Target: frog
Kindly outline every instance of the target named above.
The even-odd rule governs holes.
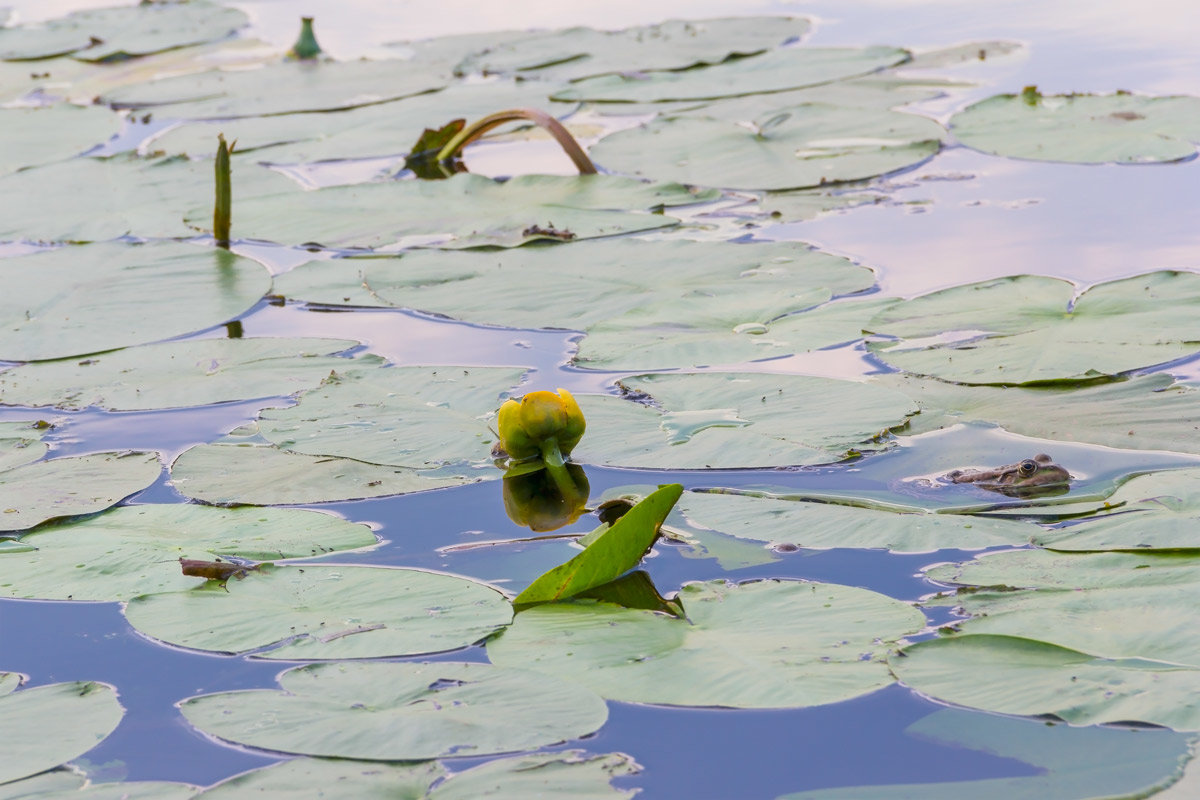
[[[1010,496],[1023,497],[1064,493],[1068,491],[1071,475],[1066,469],[1054,462],[1049,454],[1039,453],[1032,457],[1012,464],[989,469],[957,469],[942,475],[942,479],[957,484],[968,483],[983,489],[999,492]]]

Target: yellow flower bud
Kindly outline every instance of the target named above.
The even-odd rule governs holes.
[[[581,409],[571,394],[562,388],[556,392],[538,391],[527,393],[520,401],[511,398],[500,407],[498,414],[498,426],[501,445],[511,458],[521,460],[547,454],[548,450],[566,457],[583,436],[586,425]]]

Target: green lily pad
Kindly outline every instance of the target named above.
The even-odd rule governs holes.
[[[300,395],[298,404],[289,408],[264,410],[259,416],[259,431],[265,439],[285,449],[316,456],[338,456],[376,464],[423,469],[488,461],[495,436],[489,428],[505,393],[520,382],[524,369],[441,367],[401,367],[351,372]],[[470,476],[486,474],[477,468],[468,468]]]
[[[942,583],[998,589],[1018,588],[1071,591],[1100,588],[1143,588],[1200,584],[1200,555],[1180,552],[1118,552],[1066,553],[1037,549],[1027,549],[987,554],[966,562],[936,565],[924,571],[929,579]]]
[[[1078,523],[1042,531],[1033,540],[1036,544],[1056,550],[1083,551],[1112,550],[1143,550],[1148,549],[1175,550],[1200,548],[1200,540],[1196,535],[1196,527],[1200,517],[1200,469],[1182,469],[1137,476],[1122,485],[1104,502],[1106,512],[1081,519]]]
[[[0,752],[0,784],[33,775],[58,766],[91,750],[114,730],[124,714],[113,686],[104,683],[79,681],[46,685],[15,691],[17,682],[4,679],[0,686],[0,734],[6,744]],[[5,679],[13,673],[3,673]]]
[[[123,506],[79,521],[49,526],[22,538],[22,543],[38,548],[32,552],[0,552],[4,578],[0,584],[0,596],[36,599],[109,602],[152,593],[185,590],[202,583],[202,579],[182,575],[178,558],[210,560],[221,557],[267,560],[307,557],[376,545],[376,538],[369,528],[322,512],[291,509],[222,508],[185,504]]]
[[[518,614],[512,626],[487,645],[489,659],[502,666],[523,667],[578,681],[609,699],[652,704],[754,708],[802,707],[835,702],[866,694],[893,681],[882,659],[890,644],[926,625],[922,613],[908,605],[867,590],[830,584],[770,580],[736,585],[720,581],[686,584],[677,596],[687,616],[685,620],[653,612],[584,601],[539,605]]]
[[[316,241],[327,246],[377,247],[393,245],[415,235],[422,237],[422,243],[446,247],[515,246],[538,240],[584,239],[672,226],[679,221],[663,214],[628,209],[661,210],[663,206],[684,205],[713,199],[716,194],[694,191],[677,184],[647,184],[632,179],[603,175],[573,176],[523,175],[503,183],[475,174],[461,174],[442,181],[406,180],[330,187],[310,192],[291,191],[271,196],[256,196],[236,203],[235,224],[239,235],[290,245]],[[210,207],[191,210],[186,220],[200,227],[211,214]]]
[[[255,652],[255,657],[291,660],[369,658],[416,655],[454,650],[474,644],[512,621],[512,607],[503,594],[488,586],[464,578],[416,570],[379,567],[306,565],[302,567],[264,567],[222,585],[212,581],[188,591],[146,595],[132,599],[125,607],[125,616],[135,629],[153,638],[182,647],[225,653]]]
[[[0,360],[27,361],[69,357],[172,338],[222,323],[245,312],[270,290],[270,275],[261,265],[218,248],[204,248],[170,241],[137,245],[110,243],[54,249],[0,260],[0,279],[6,288],[0,300]]]
[[[455,70],[457,74],[497,73],[575,81],[580,78],[610,73],[652,70],[674,70],[719,63],[733,57],[751,55],[801,37],[811,28],[807,18],[765,16],[670,21],[612,31],[601,31],[584,27],[519,34],[500,39],[494,46],[480,47],[460,61]]]
[[[332,372],[382,364],[384,360],[370,355],[348,358],[332,355],[358,346],[358,342],[347,340],[294,338],[244,338],[236,339],[202,339],[167,342],[105,353],[80,361],[74,359],[27,364],[0,373],[0,402],[17,405],[80,409],[93,406],[111,410],[142,410],[207,405],[215,403],[288,395],[320,384]]]
[[[827,463],[843,459],[851,449],[866,447],[873,438],[889,428],[901,425],[915,407],[903,395],[868,384],[804,376],[717,372],[689,374],[654,373],[623,379],[621,384],[628,392],[645,394],[652,406],[611,396],[581,395],[577,397],[590,429],[572,455],[579,462],[638,468],[683,469],[761,467]]]
[[[974,63],[992,60],[1020,52],[1025,49],[1019,42],[1001,40],[987,40],[967,43],[915,53],[910,61],[899,67],[904,70],[939,68],[968,63]]]
[[[81,10],[36,26],[20,26],[0,30],[0,59],[11,60],[40,59],[67,54],[89,61],[119,60],[224,38],[246,24],[248,19],[244,12],[228,7],[197,0],[184,3],[142,3],[134,6]]]
[[[336,304],[345,302],[410,308],[482,324],[527,328],[588,329],[605,326],[629,328],[622,343],[653,325],[685,335],[689,328],[727,332],[743,323],[760,323],[823,302],[833,295],[856,292],[873,286],[875,276],[869,269],[798,243],[704,243],[680,239],[650,240],[614,239],[573,243],[568,250],[558,246],[523,247],[500,252],[413,250],[396,259],[359,259],[310,262],[278,277],[274,291],[294,299]]]
[[[1014,433],[1040,438],[1091,443],[1118,448],[1200,453],[1200,439],[1191,434],[1200,430],[1200,424],[1189,422],[1200,416],[1200,391],[1190,385],[1176,382],[1169,374],[1160,373],[1138,376],[1119,382],[1070,388],[1061,386],[1029,387],[962,386],[939,381],[892,375],[876,376],[875,382],[903,391],[920,405],[920,413],[910,418],[906,433],[922,433],[962,422],[977,421],[994,423]]]
[[[68,159],[106,141],[121,130],[122,119],[109,109],[59,104],[46,107],[0,108],[0,176],[23,168]]]
[[[25,421],[0,422],[0,471],[7,470],[40,460],[49,451],[49,445],[42,441],[40,437],[49,427],[38,428],[36,422]],[[0,373],[1,377],[6,373]]]
[[[553,99],[566,101],[583,100],[597,102],[656,102],[682,100],[703,100],[775,92],[822,84],[871,73],[904,62],[910,57],[907,51],[893,47],[841,48],[793,47],[776,48],[763,54],[698,69],[607,75],[581,80],[554,94]]]
[[[440,89],[450,81],[409,61],[390,59],[371,61],[292,61],[263,65],[253,69],[215,70],[163,78],[140,84],[116,88],[101,95],[99,102],[121,108],[151,109],[160,114],[194,119],[225,118],[346,109],[400,98]]]
[[[708,117],[709,106],[693,113],[655,119],[645,125],[615,133],[591,148],[591,157],[600,165],[616,172],[699,185],[738,189],[779,190],[812,187],[830,183],[865,179],[909,167],[937,154],[945,130],[935,121],[918,115],[870,107],[849,107],[815,103],[785,107],[760,105],[750,128],[738,121]]]
[[[316,114],[308,113],[189,123],[170,129],[143,146],[170,154],[211,155],[217,132],[223,132],[228,140],[238,142],[234,155],[243,154],[243,160],[295,163],[342,158],[362,158],[406,153],[424,129],[459,117],[471,121],[503,108],[550,107],[548,95],[556,84],[544,85],[536,81],[493,81],[452,85],[441,91],[343,111]],[[546,110],[556,114],[572,110],[573,106],[557,104]]]
[[[600,698],[577,684],[528,671],[503,669],[484,664],[444,662],[426,663],[351,662],[315,664],[288,670],[278,678],[282,690],[235,691],[194,697],[181,703],[181,711],[191,724],[211,735],[243,745],[291,753],[385,760],[418,760],[452,756],[467,757],[534,749],[592,733],[605,723],[608,708]]]
[[[589,541],[584,550],[568,561],[539,576],[514,599],[514,605],[543,603],[570,598],[614,580],[637,565],[659,536],[659,528],[684,490],[680,484],[667,484],[632,507],[614,523]]]
[[[93,783],[84,775],[67,766],[16,782],[0,785],[0,800],[188,800],[196,796],[201,787],[183,783],[163,781],[128,781]]]
[[[1021,797],[1049,800],[1086,800],[1145,797],[1177,781],[1184,763],[1191,759],[1190,745],[1193,738],[1166,731],[1113,728],[1079,728],[943,708],[907,727],[904,735],[954,748],[964,748],[1021,761],[1039,770],[1037,775],[975,780],[831,788],[786,794],[776,800],[955,800],[1010,800]]]
[[[1023,715],[1051,714],[1076,725],[1137,721],[1182,730],[1200,730],[1200,712],[1192,701],[1200,687],[1200,667],[1136,657],[1118,658],[1098,656],[1039,640],[1013,636],[965,633],[910,645],[890,660],[892,670],[903,683],[934,699],[989,711]],[[1039,631],[1050,625],[1075,625],[1054,614],[1036,624]],[[1102,626],[1119,637],[1106,619]],[[1129,638],[1136,639],[1139,631],[1128,631]]]
[[[538,796],[583,798],[587,800],[607,800],[631,797],[633,791],[616,789],[610,785],[610,779],[638,772],[638,765],[626,754],[589,755],[578,749],[551,753],[539,753],[493,760],[459,773],[448,773],[441,763],[387,764],[313,758],[297,758],[239,775],[215,785],[196,796],[213,800],[244,797],[248,793],[269,793],[270,797],[303,799],[311,796],[313,786],[329,786],[348,796],[363,798],[421,798],[425,800],[474,800],[483,796],[495,800],[522,800]]]
[[[1010,520],[935,513],[904,513],[820,502],[809,502],[783,497],[688,492],[678,506],[692,525],[745,539],[810,548],[884,548],[897,552],[926,552],[943,549],[974,549],[1004,545],[1023,545],[1043,529],[1027,523]]]
[[[81,158],[26,170],[0,177],[0,240],[57,241],[95,241],[113,239],[128,235],[147,238],[190,237],[198,231],[182,222],[186,212],[198,204],[207,204],[207,217],[199,215],[196,223],[204,230],[211,228],[214,183],[213,160],[162,159],[148,162],[119,156],[108,159]],[[284,176],[256,164],[236,164],[233,175],[235,199],[240,200],[255,194],[264,194],[296,189],[296,184]],[[251,234],[241,228],[236,209],[233,222],[235,235]],[[211,152],[217,150],[214,136]]]
[[[870,299],[865,301],[847,300],[761,322],[751,318],[735,324],[732,320],[701,316],[691,325],[670,320],[665,309],[636,309],[625,315],[589,326],[573,360],[576,365],[587,368],[613,370],[638,370],[730,365],[812,351],[861,339],[866,322],[882,308],[896,301],[889,299]],[[686,319],[695,305],[705,306],[707,298],[689,298],[677,304],[679,317]]]
[[[869,325],[871,332],[899,339],[872,343],[871,350],[890,364],[909,372],[970,384],[1019,384],[1050,381],[1076,381],[1118,374],[1176,359],[1200,350],[1200,326],[1192,310],[1200,298],[1200,275],[1188,272],[1161,271],[1093,285],[1077,297],[1074,285],[1061,279],[1024,275],[969,284],[910,299],[882,311]]]
[[[978,150],[1007,157],[1077,163],[1152,163],[1176,161],[1194,156],[1200,141],[1200,98],[1187,96],[1151,97],[1120,92],[1110,95],[1042,95],[1031,87],[1020,94],[1002,94],[976,103],[951,117],[950,126],[961,143]]]
[[[151,485],[161,475],[162,467],[157,452],[102,452],[40,461],[0,471],[0,532],[24,530],[52,519],[98,512]]]
[[[217,443],[196,446],[183,452],[171,466],[171,480],[176,490],[185,495],[211,504],[296,505],[389,496],[461,485],[478,479],[465,474],[439,476],[431,471],[366,463],[347,458],[306,455],[268,446],[250,444]]]

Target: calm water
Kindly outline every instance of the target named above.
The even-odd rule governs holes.
[[[1043,90],[1200,94],[1200,23],[1190,0],[1131,2],[995,2],[987,4],[929,0],[802,4],[729,0],[481,3],[446,0],[432,12],[426,3],[304,2],[235,2],[257,18],[251,34],[281,44],[291,43],[298,14],[314,14],[321,43],[339,58],[370,54],[385,42],[462,31],[586,24],[610,28],[671,18],[790,12],[817,18],[811,44],[893,44],[923,49],[992,37],[1026,43],[1024,54],[945,73],[982,82],[981,88],[915,108],[940,119],[978,97],[1035,83]],[[1036,272],[1088,283],[1164,267],[1200,268],[1200,163],[1135,167],[1089,167],[1010,161],[951,147],[927,164],[883,182],[893,201],[804,223],[760,227],[757,238],[803,239],[876,268],[884,294],[908,295],[991,276]],[[897,685],[866,697],[821,708],[768,712],[649,708],[611,702],[610,723],[582,745],[595,752],[625,751],[645,766],[644,774],[620,781],[654,798],[770,798],[785,792],[841,785],[971,779],[1031,774],[1026,764],[944,747],[904,735],[905,727],[938,707]],[[190,729],[173,708],[178,700],[197,693],[273,685],[281,664],[192,653],[156,645],[128,629],[115,604],[82,604],[0,601],[0,668],[29,673],[32,685],[84,678],[115,683],[129,712],[114,735],[85,757],[99,779],[171,779],[206,784],[276,758],[219,744]],[[535,369],[532,386],[598,390],[614,376],[563,369],[576,334],[482,328],[392,311],[325,312],[263,304],[243,318],[244,334],[351,337],[396,363],[517,364]],[[386,542],[377,552],[342,559],[443,569],[498,583],[550,567],[572,551],[557,541],[445,550],[449,546],[522,536],[503,513],[498,482],[409,496],[326,506],[353,520],[375,523]],[[829,492],[870,489],[887,495],[890,476],[922,473],[948,446],[974,448],[983,464],[1037,443],[969,428],[940,439],[919,437],[891,454],[866,459],[854,469],[666,474],[589,468],[593,495],[615,486],[679,480],[690,487],[756,485]],[[971,557],[960,550],[906,556],[847,550],[778,554],[772,562],[731,572],[665,544],[645,566],[663,592],[691,579],[772,577],[807,578],[862,586],[910,601],[936,589],[916,575],[925,564]],[[51,439],[56,456],[118,448],[158,448],[167,459],[253,419],[262,402],[245,402],[184,411],[140,413],[62,412],[0,408],[0,419],[50,417],[67,422]],[[1073,462],[1099,484],[1136,470],[1183,464],[1169,455],[1075,447]],[[879,368],[855,349],[843,348],[754,366],[762,370],[853,377]],[[24,19],[36,19],[107,2],[7,0]],[[281,271],[309,257],[296,251],[241,248]],[[182,499],[162,480],[133,502],[174,502]],[[478,648],[448,658],[484,660]],[[486,153],[472,166],[489,171]],[[1175,370],[1194,375],[1194,361]]]

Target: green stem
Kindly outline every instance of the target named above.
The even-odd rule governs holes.
[[[466,126],[439,151],[436,158],[439,162],[457,155],[463,147],[479,138],[489,130],[507,122],[522,120],[532,121],[550,133],[570,158],[580,174],[596,174],[597,170],[582,148],[561,123],[550,115],[540,110],[527,108],[505,110],[488,115]]]
[[[551,438],[542,442],[541,448],[542,452],[542,460],[546,469],[560,492],[564,498],[571,498],[579,491],[568,471],[555,438]]]
[[[230,242],[231,214],[231,176],[230,155],[235,145],[227,145],[222,133],[218,137],[219,142],[215,162],[215,198],[213,228],[213,233],[217,246],[228,249]]]

